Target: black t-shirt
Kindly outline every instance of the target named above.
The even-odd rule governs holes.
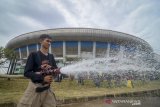
[[[36,52],[32,52],[28,57],[24,72],[24,76],[31,79],[34,83],[39,83],[43,82],[44,77],[42,75],[34,73],[37,72],[40,67],[42,63],[42,61],[47,60],[49,61],[49,66],[50,64],[53,68],[57,68],[57,66],[53,55],[48,53],[48,55],[45,55],[40,51]]]
[[[40,57],[41,65],[43,61],[48,61],[49,63],[49,53],[48,55],[44,55],[40,50]]]

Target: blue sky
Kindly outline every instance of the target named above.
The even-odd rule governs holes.
[[[148,42],[153,48],[155,52],[160,54],[160,0],[1,0],[0,5],[0,46],[5,46],[9,40],[21,34],[38,30],[47,29],[57,28],[72,27],[80,27],[99,28],[113,30],[130,34],[141,38]]]

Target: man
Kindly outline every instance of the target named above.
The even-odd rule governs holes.
[[[56,107],[56,101],[55,96],[50,87],[50,83],[51,84],[53,79],[51,74],[47,75],[49,74],[41,75],[43,74],[41,71],[49,70],[52,69],[54,75],[58,74],[60,73],[59,69],[58,69],[53,55],[48,53],[49,47],[52,41],[52,39],[49,35],[45,34],[43,34],[40,36],[40,40],[41,46],[40,51],[31,53],[28,58],[27,61],[24,72],[24,76],[31,79],[27,88],[17,107]]]

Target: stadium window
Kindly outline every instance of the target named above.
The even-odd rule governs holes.
[[[119,45],[115,43],[111,43],[110,46],[110,50],[109,55],[110,57],[114,57],[117,56],[120,50],[120,45]]]
[[[32,44],[28,46],[29,52],[29,53],[37,51],[37,44]]]
[[[56,41],[51,43],[51,48],[53,49],[51,49],[53,54],[57,57],[63,57],[63,41]]]
[[[92,52],[93,50],[93,42],[89,41],[82,41],[81,44],[81,51],[84,52]]]
[[[66,41],[66,54],[69,55],[78,55],[78,42],[76,41]]]
[[[96,42],[96,57],[104,57],[106,55],[107,47],[108,44],[105,42]]]
[[[27,56],[27,47],[25,46],[20,48],[21,52],[21,56],[22,58],[26,58]]]

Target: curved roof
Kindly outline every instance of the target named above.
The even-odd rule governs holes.
[[[55,29],[49,29],[37,31],[26,33],[18,36],[12,39],[7,43],[6,47],[9,48],[13,48],[13,49],[21,47],[27,45],[37,43],[39,42],[39,36],[42,34],[49,34],[55,42],[56,41],[92,41],[109,42],[115,42],[123,44],[127,43],[131,43],[140,44],[144,47],[152,51],[153,50],[149,44],[145,41],[142,39],[129,34],[124,33],[115,31],[102,29],[88,28],[59,28]]]

